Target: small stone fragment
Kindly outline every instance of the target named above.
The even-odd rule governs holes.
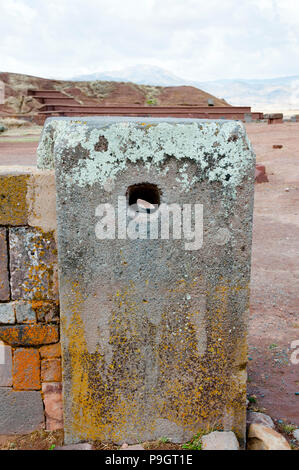
[[[93,450],[93,446],[91,444],[87,443],[80,443],[76,444],[66,445],[59,447],[57,447],[53,450],[81,450],[79,451],[86,450]]]
[[[247,415],[247,424],[248,426],[253,423],[261,424],[270,428],[274,429],[275,427],[273,420],[267,415],[263,413],[249,411]]]
[[[247,449],[250,450],[291,450],[291,449],[286,439],[280,434],[274,430],[261,424],[254,423],[249,426],[248,436],[248,440]]]
[[[221,432],[215,431],[202,437],[202,450],[239,450],[239,443],[235,435],[232,431],[225,431]]]
[[[143,446],[139,444],[131,445],[127,445],[129,444],[125,443],[121,446],[120,450],[145,450]]]
[[[260,183],[269,182],[268,177],[266,172],[266,168],[264,165],[260,164],[256,164],[255,173],[255,181],[256,183]]]

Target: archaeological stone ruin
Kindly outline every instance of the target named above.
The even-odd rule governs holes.
[[[236,432],[240,445],[244,445],[246,425],[246,392],[247,334],[255,157],[241,122],[181,119],[113,118],[58,118],[46,120],[38,151],[38,168],[2,168],[0,175],[0,301],[0,434],[27,433],[44,427],[49,430],[64,428],[66,444],[96,440],[120,444],[142,442],[166,437],[175,442],[184,442],[200,431],[220,430]]]
[[[200,430],[215,428],[235,432],[242,444],[245,438],[247,338],[254,173],[255,158],[242,124],[238,122],[167,119],[113,118],[61,118],[47,120],[38,151],[38,164],[40,171],[55,169],[57,202],[59,286],[63,365],[64,419],[65,442],[72,443],[88,440],[100,440],[118,443],[152,440],[166,436],[174,442],[184,442]]]

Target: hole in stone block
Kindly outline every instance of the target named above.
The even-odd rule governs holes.
[[[136,205],[138,200],[144,201],[150,205],[155,205],[156,207],[160,205],[160,192],[157,186],[153,184],[149,183],[140,183],[128,187],[126,195],[127,197],[129,206]],[[146,206],[145,204],[145,208],[147,208]]]
[[[134,185],[130,186],[127,191],[127,195],[129,204],[130,205],[136,204],[138,199],[141,199],[151,204],[160,205],[160,192],[157,186],[153,184],[147,183],[141,183]]]

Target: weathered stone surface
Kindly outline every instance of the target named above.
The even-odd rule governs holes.
[[[10,388],[4,388],[4,387],[0,389],[0,434],[22,434],[29,433],[44,426],[44,415],[43,404],[40,391],[14,391]]]
[[[40,355],[42,359],[47,358],[45,359],[52,358],[57,358],[61,357],[61,347],[60,343],[58,343],[56,344],[40,347]]]
[[[12,351],[10,346],[4,345],[4,344],[0,342],[0,387],[7,387],[12,386]]]
[[[299,443],[299,427],[297,430],[296,428],[293,432],[293,436]]]
[[[285,437],[274,430],[261,424],[254,423],[249,426],[247,448],[249,450],[291,450],[291,449]]]
[[[132,443],[168,436],[173,442],[185,442],[200,430],[218,425],[228,430],[235,429],[241,443],[245,436],[246,422],[246,339],[249,292],[252,214],[255,159],[242,123],[225,121],[219,122],[195,120],[119,118],[85,119],[81,121],[62,119],[47,121],[38,151],[39,167],[53,168],[55,159],[58,206],[58,239],[60,258],[60,299],[64,352],[65,438],[67,443],[92,439]],[[178,204],[180,222],[183,205],[198,204],[203,206],[203,245],[199,228],[196,240],[187,239],[188,229],[175,240],[170,227],[170,238],[142,239],[140,229],[133,225],[132,207],[140,199],[159,206]],[[105,240],[100,237],[102,202],[116,210],[116,238],[111,231]],[[126,210],[117,209],[120,195]]]
[[[52,233],[45,233],[38,229],[29,227],[19,227],[10,229],[10,234],[9,238],[10,244],[10,263],[11,285],[11,294],[13,300],[23,299],[42,300],[53,300],[57,299],[57,259],[56,244]]]
[[[78,450],[82,451],[87,450],[93,450],[93,446],[91,444],[87,443],[79,443],[77,444],[69,445],[59,446],[61,447],[56,447],[55,450]]]
[[[54,358],[50,359],[43,359],[41,365],[41,378],[42,382],[61,382],[62,378],[61,373],[62,375],[61,368],[61,360],[57,358]]]
[[[6,237],[6,228],[0,228],[0,301],[6,301],[10,299],[9,277],[8,266],[7,242]]]
[[[31,303],[27,302],[23,302],[22,301],[18,302],[14,302],[14,308],[15,310],[17,323],[35,323],[36,321],[36,316],[35,312],[32,307]]]
[[[6,343],[14,347],[23,346],[39,346],[56,343],[59,341],[59,333],[57,325],[44,325],[36,324],[34,325],[26,325],[4,326],[0,327],[0,339]]]
[[[45,410],[46,418],[46,429],[50,430],[54,430],[63,428],[63,412],[62,389],[62,384],[54,382],[55,383],[42,383],[42,391],[44,399]]]
[[[6,167],[2,166],[0,169],[0,197],[1,201],[0,214],[0,225],[8,225],[13,226],[28,225],[41,228],[45,232],[56,231],[56,212],[55,189],[55,179],[53,171],[37,171],[35,166],[29,167],[20,166],[18,167]]]
[[[247,414],[247,424],[248,426],[253,423],[260,424],[261,424],[270,428],[274,429],[275,427],[274,423],[270,416],[260,412],[255,412],[249,411]]]
[[[32,301],[32,307],[35,311],[37,316],[37,320],[40,322],[45,323],[58,323],[59,321],[59,306],[56,301],[54,302]]]
[[[40,228],[44,233],[55,231],[57,226],[56,219],[56,208],[55,185],[55,176],[53,171],[33,171],[29,178],[27,195],[28,213],[28,225]]]
[[[15,390],[38,390],[41,388],[40,375],[40,358],[38,350],[30,348],[24,348],[20,349],[16,349],[14,353],[13,368],[13,386]]]
[[[14,324],[15,322],[15,315],[14,306],[12,302],[8,303],[0,303],[0,325],[7,324]]]
[[[239,443],[234,433],[230,431],[229,432],[223,431],[224,432],[215,431],[202,437],[202,450],[239,450]]]
[[[23,225],[27,224],[28,216],[28,209],[26,197],[27,197],[27,186],[29,178],[29,173],[25,174],[22,172],[8,172],[4,169],[0,168],[0,198],[1,202],[0,207],[0,225],[11,225],[9,226]]]

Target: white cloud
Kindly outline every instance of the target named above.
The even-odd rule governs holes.
[[[220,78],[239,78],[267,77],[299,74],[299,0],[186,0],[143,0],[46,0],[0,0],[0,70],[28,73],[43,76],[71,76],[99,71],[118,69],[139,63],[157,65],[189,79],[200,80],[210,80]]]

